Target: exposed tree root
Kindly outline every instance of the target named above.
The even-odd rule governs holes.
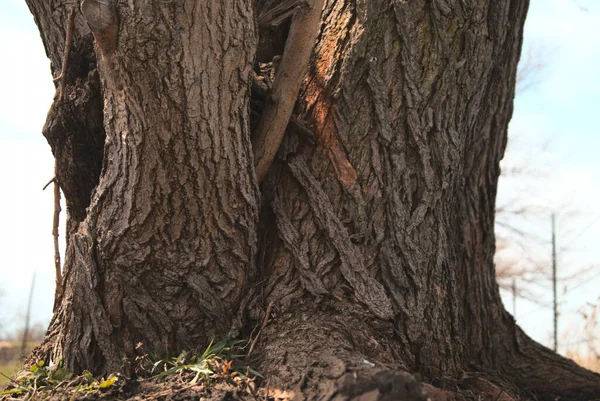
[[[366,322],[346,316],[320,317],[318,312],[287,315],[273,319],[265,329],[257,348],[258,361],[254,362],[271,380],[271,385],[293,392],[304,400],[421,400],[423,390],[432,400],[500,400],[507,401],[524,399],[553,400],[594,400],[600,397],[600,375],[586,370],[534,342],[519,331],[520,354],[514,354],[509,360],[509,364],[497,369],[482,368],[478,371],[465,372],[462,377],[450,378],[423,377],[423,387],[408,373],[412,370],[397,358],[397,344],[378,335],[378,329],[372,328],[372,322]]]
[[[409,373],[410,369],[397,358],[394,341],[386,341],[378,332],[383,331],[357,316],[337,316],[333,318],[307,311],[295,314],[275,315],[264,328],[250,363],[269,379],[262,382],[263,389],[256,393],[266,395],[268,382],[269,400],[310,400],[361,401],[426,400],[428,396],[431,401],[469,400],[509,401],[520,400],[596,400],[600,394],[599,375],[588,371],[540,346],[521,332],[517,334],[521,352],[510,357],[508,364],[497,370],[481,368],[456,378],[415,377]],[[133,400],[174,391],[184,399],[191,399],[198,394],[199,388],[169,387],[169,383],[151,388],[142,386],[123,399]],[[247,399],[232,390],[215,389],[210,395],[228,396],[230,400]],[[38,359],[43,359],[43,346],[35,354]],[[52,348],[50,343],[45,344],[46,353]],[[31,357],[29,363],[36,362]]]
[[[554,400],[558,397],[562,400],[600,400],[600,374],[593,372],[581,367],[571,360],[563,357],[536,342],[526,335],[520,328],[516,326],[514,343],[508,359],[498,368],[505,376],[513,378],[515,384],[526,393],[535,394],[539,400]]]

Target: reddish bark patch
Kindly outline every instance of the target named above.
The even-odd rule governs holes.
[[[333,116],[335,112],[335,108],[327,99],[320,97],[316,102],[312,114],[316,126],[315,133],[318,145],[326,150],[335,172],[338,180],[346,189],[353,189],[357,183],[357,173],[350,161],[343,147]]]
[[[323,40],[318,47],[314,68],[306,79],[305,83],[306,87],[304,96],[304,100],[311,116],[318,146],[322,148],[327,153],[339,181],[346,189],[353,189],[357,183],[357,174],[346,153],[335,122],[337,111],[333,102],[326,89],[337,59],[336,52],[340,51],[338,41]]]

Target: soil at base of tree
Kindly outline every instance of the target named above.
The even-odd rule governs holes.
[[[447,391],[420,382],[412,375],[405,373],[398,374],[391,371],[372,368],[373,374],[368,379],[354,372],[343,374],[336,381],[336,388],[328,387],[329,377],[323,377],[324,386],[321,392],[312,392],[300,391],[292,391],[269,387],[269,381],[259,381],[222,376],[209,383],[190,384],[193,374],[175,375],[159,382],[143,381],[124,379],[106,391],[76,392],[74,387],[57,387],[33,393],[28,393],[17,397],[9,396],[0,397],[0,401],[22,400],[73,401],[117,400],[138,401],[146,400],[167,401],[252,401],[322,400],[343,401],[426,401],[460,401],[483,400],[506,401],[522,399],[517,397],[511,397],[508,393],[483,378],[464,382],[472,388],[457,388],[453,391]]]

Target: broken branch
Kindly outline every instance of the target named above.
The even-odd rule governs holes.
[[[261,183],[268,171],[280,146],[308,66],[319,30],[320,16],[325,0],[312,0],[305,10],[298,11],[294,16],[280,65],[276,73],[273,85],[273,89],[270,99],[266,102],[263,114],[252,140],[257,180]]]
[[[111,1],[107,0],[83,0],[81,4],[81,11],[88,25],[94,36],[103,56],[109,56],[114,52],[117,46],[118,28],[118,19],[116,11]]]

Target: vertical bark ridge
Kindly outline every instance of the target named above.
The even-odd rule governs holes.
[[[275,193],[271,205],[276,216],[276,220],[279,234],[287,249],[291,254],[295,260],[302,285],[302,287],[312,295],[316,297],[322,296],[328,294],[328,292],[318,273],[312,270],[309,256],[307,239],[302,239],[299,232],[294,226],[288,212],[282,205],[277,193]]]
[[[465,177],[472,177],[463,181],[464,191],[456,204],[458,215],[474,216],[467,224],[463,224],[460,235],[466,245],[464,266],[466,272],[461,295],[468,301],[464,317],[467,321],[476,318],[484,322],[498,321],[505,312],[499,297],[492,260],[495,249],[494,220],[495,201],[500,162],[506,145],[507,131],[506,123],[512,115],[512,99],[514,95],[515,75],[510,73],[518,63],[522,38],[522,27],[513,26],[508,22],[522,17],[527,12],[527,2],[514,1],[509,7],[498,7],[495,3],[479,10],[474,19],[478,31],[492,39],[494,46],[483,43],[474,34],[465,38],[465,48],[476,56],[497,60],[495,64],[469,72],[471,78],[483,89],[471,96],[467,123],[472,129],[468,131],[464,170]],[[498,330],[490,330],[488,325],[484,324],[480,328],[468,325],[470,343],[477,346],[472,349],[492,348]],[[486,115],[479,110],[493,110]],[[493,352],[484,354],[492,359]]]
[[[344,226],[333,210],[333,206],[319,184],[310,173],[306,164],[302,159],[295,159],[288,163],[292,173],[307,193],[313,214],[319,228],[324,232],[327,239],[337,251],[340,262],[340,271],[344,278],[354,290],[358,299],[366,305],[378,318],[387,320],[393,318],[393,312],[391,304],[381,283],[372,278],[365,267],[362,254],[357,250]]]

